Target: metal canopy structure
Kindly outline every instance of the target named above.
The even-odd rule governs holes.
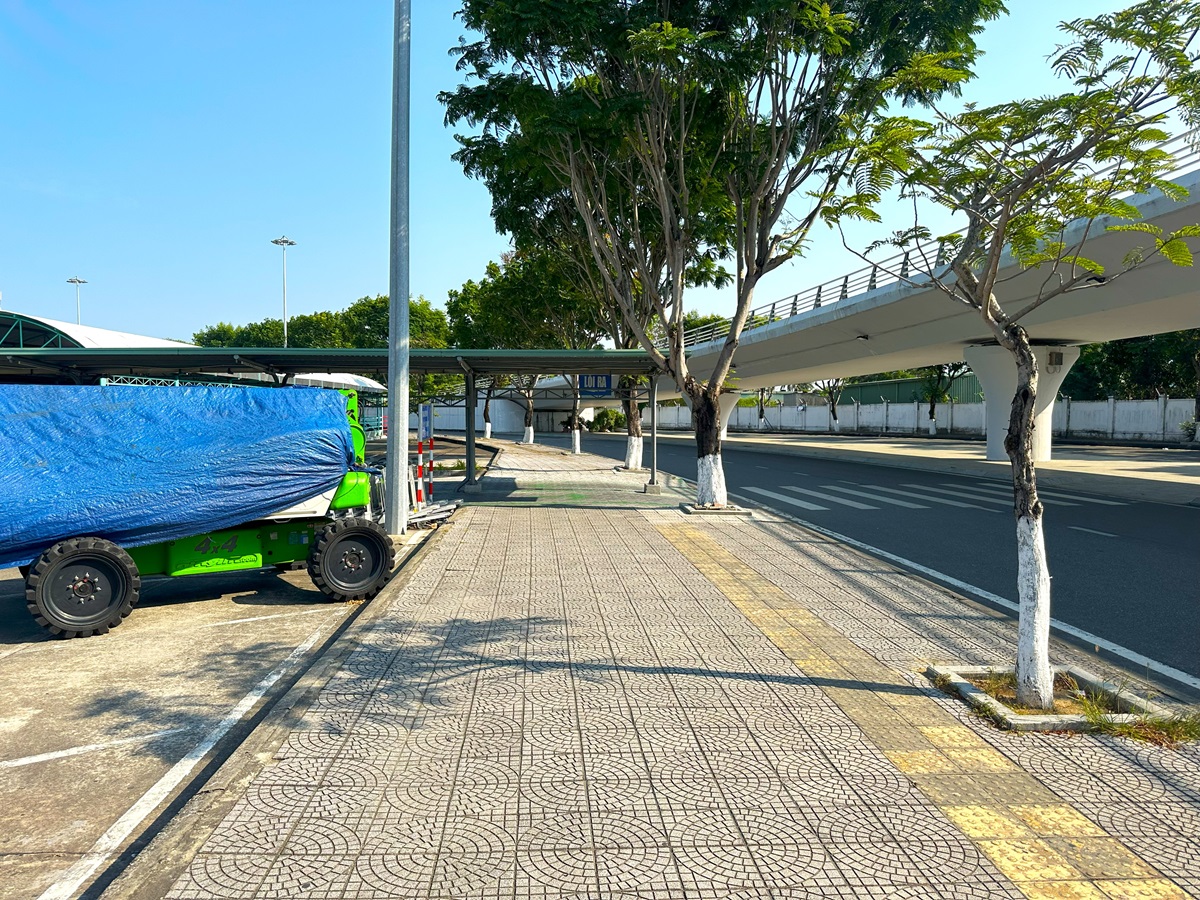
[[[282,384],[298,373],[325,371],[387,374],[388,349],[244,348],[175,347],[93,348],[46,346],[20,349],[0,348],[0,377],[6,380],[51,379],[83,383],[117,375],[178,378],[190,375],[229,375],[253,372],[270,373]],[[642,350],[520,350],[430,349],[412,348],[410,366],[412,373],[447,374],[473,373],[477,377],[506,375],[573,374],[652,375],[658,370]]]

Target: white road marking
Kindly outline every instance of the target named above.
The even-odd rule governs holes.
[[[20,767],[46,761],[75,756],[128,744],[149,741],[167,735],[187,730],[181,726],[140,736],[120,739],[107,742],[86,745],[10,760],[0,761],[0,770]]]
[[[133,830],[163,802],[226,734],[248,714],[274,684],[307,652],[318,642],[325,630],[324,623],[253,688],[208,734],[168,771],[96,841],[92,848],[62,874],[59,879],[42,893],[37,900],[68,900],[121,846]]]
[[[783,489],[812,496],[824,500],[857,509],[868,510],[878,510],[879,507],[861,503],[857,501],[847,499],[828,494],[792,486],[783,486]]]
[[[1001,497],[993,497],[956,490],[935,487],[916,484],[903,484],[904,487],[934,492],[972,501],[997,503],[1003,506],[1012,506],[1012,500]]]
[[[1040,496],[1044,496],[1110,506],[1126,506],[1130,503],[1075,495],[1051,490],[1043,490],[1039,488],[1038,492]],[[1012,491],[1011,486],[996,483],[978,481],[973,484],[993,490]],[[1075,505],[1073,504],[1059,504],[1063,505]]]
[[[838,533],[817,524],[782,513],[775,513],[809,529],[833,539],[933,578],[951,586],[972,594],[1011,611],[1019,612],[1019,605],[1015,602],[915,562]],[[1164,676],[1195,689],[1200,689],[1200,679],[1190,674],[1069,624],[1053,618],[1049,621],[1052,628],[1103,649],[1140,667]]]
[[[757,487],[747,487],[743,489],[769,498],[777,501],[793,505],[805,509],[815,511],[827,511],[828,508],[790,497]]]
[[[997,497],[997,493],[987,490],[981,490],[978,486],[953,483],[943,483],[945,487],[967,492],[974,496],[990,500]],[[1003,499],[1011,505],[1012,499],[1012,489],[1000,487],[999,499]],[[1078,506],[1077,503],[1057,499],[1053,500],[1046,500],[1047,503],[1057,506]],[[1039,489],[1038,493],[1040,498],[1050,497],[1047,493]]]
[[[922,493],[917,493],[871,484],[862,485],[871,489],[913,498],[933,503],[960,508],[968,508],[991,512],[998,511],[974,504],[932,496]]]
[[[832,490],[851,494],[875,501],[911,509],[927,509],[931,507],[905,501],[881,496],[863,491],[831,485],[821,485],[825,489]]]
[[[1074,530],[1091,534],[1113,538],[1119,537],[1118,535],[1102,531],[1091,529],[1085,527],[1069,525],[1068,528]]]
[[[205,624],[198,627],[202,628],[217,627],[247,623],[272,619],[318,614],[331,612],[328,608],[317,609],[245,618]],[[346,607],[338,611],[343,613],[349,611],[350,607]]]
[[[756,469],[768,470],[771,468],[767,466],[756,465]]]
[[[809,473],[793,472],[792,475],[803,477],[810,477]]]

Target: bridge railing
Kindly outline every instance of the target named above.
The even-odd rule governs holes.
[[[744,330],[749,330],[860,296],[873,290],[906,280],[920,281],[949,260],[949,248],[936,242],[925,242],[903,252],[783,298],[755,308],[749,312]],[[1175,178],[1200,168],[1200,129],[1195,129],[1163,142],[1161,147],[1175,157],[1175,164],[1166,177]],[[684,346],[689,347],[721,339],[729,335],[732,319],[725,319],[688,330],[684,335]],[[1102,174],[1116,169],[1114,164],[1097,174]]]

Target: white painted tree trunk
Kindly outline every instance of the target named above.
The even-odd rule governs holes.
[[[581,431],[577,428],[571,428],[572,450],[572,454],[581,454]]]
[[[534,444],[534,430],[533,426],[526,426],[524,430],[524,435],[522,443],[529,444]]]
[[[1017,520],[1019,618],[1017,654],[1018,696],[1037,697],[1041,708],[1050,709],[1053,703],[1053,679],[1048,657],[1050,614],[1050,581],[1041,519],[1022,515]]]
[[[840,423],[838,419],[832,419],[832,430],[836,433],[840,432]]]
[[[492,423],[487,421],[484,425],[484,439],[490,439],[492,434]]]
[[[936,435],[938,432],[937,419],[931,416],[928,420],[928,433],[931,435]]]
[[[710,455],[698,458],[697,483],[697,506],[715,506],[722,507],[728,505],[728,498],[723,470],[722,458],[720,453]]]
[[[634,435],[628,435],[625,462],[625,468],[629,470],[642,470],[643,446],[643,437]]]

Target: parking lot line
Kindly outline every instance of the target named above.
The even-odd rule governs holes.
[[[14,768],[46,761],[75,756],[128,744],[149,741],[167,735],[188,730],[182,727],[176,727],[139,736],[124,738],[106,742],[86,745],[10,760],[0,761],[0,769]]]

